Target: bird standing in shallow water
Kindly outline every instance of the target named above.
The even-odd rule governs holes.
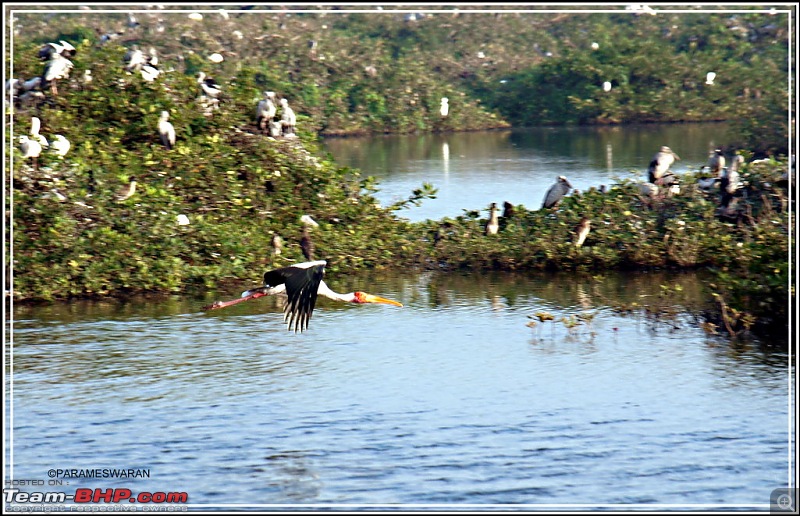
[[[548,208],[555,207],[572,188],[572,186],[564,175],[558,177],[556,183],[549,188],[543,202],[542,208]]]
[[[169,117],[169,112],[165,111],[162,111],[160,117],[158,125],[158,130],[162,144],[170,151],[175,146],[176,136],[174,126],[168,121]]]
[[[284,307],[284,320],[289,331],[301,332],[307,329],[318,295],[337,301],[361,304],[368,303],[380,303],[403,307],[401,303],[388,299],[358,291],[344,294],[335,292],[328,287],[323,280],[326,261],[322,260],[301,263],[269,271],[264,274],[264,286],[245,291],[240,298],[225,302],[219,301],[204,307],[203,310],[210,310],[222,308],[245,301],[261,297],[285,293],[288,297],[288,301]]]
[[[494,235],[498,233],[499,227],[499,223],[498,214],[496,206],[496,203],[491,203],[490,208],[490,215],[489,219],[486,224],[485,229],[485,235]]]

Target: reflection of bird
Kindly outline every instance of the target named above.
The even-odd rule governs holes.
[[[308,226],[304,226],[302,236],[300,242],[301,249],[304,257],[309,261],[313,261],[314,245],[312,241],[308,232]]]
[[[491,203],[490,208],[490,217],[485,226],[485,235],[494,235],[498,233],[499,228],[498,211],[497,213],[496,203]]]
[[[162,111],[160,117],[158,127],[158,132],[159,132],[162,144],[169,150],[171,150],[175,144],[176,138],[176,133],[172,124],[168,121],[169,117],[169,112],[165,111]]]
[[[556,183],[550,187],[550,188],[547,192],[543,202],[542,208],[550,208],[556,206],[567,193],[572,189],[572,186],[564,175],[558,177]]]
[[[670,179],[666,176],[675,176],[668,170],[676,159],[681,159],[678,155],[667,146],[662,146],[659,152],[655,154],[648,168],[648,181],[657,185],[669,184]]]
[[[576,239],[575,246],[579,247],[582,245],[590,231],[590,221],[587,217],[583,217],[580,221],[576,228]]]
[[[323,280],[326,261],[322,260],[301,263],[269,271],[264,274],[264,286],[245,291],[240,298],[225,302],[219,301],[202,308],[208,310],[222,308],[260,297],[286,293],[289,299],[284,308],[284,320],[287,324],[287,330],[301,332],[306,329],[315,306],[318,295],[337,301],[361,304],[366,303],[380,303],[403,307],[402,303],[358,291],[344,294],[332,291]]]
[[[129,183],[121,188],[117,193],[115,197],[116,201],[120,202],[128,199],[134,195],[136,188],[137,183],[135,177],[131,176],[129,179]]]

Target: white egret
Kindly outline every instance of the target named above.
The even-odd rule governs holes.
[[[294,111],[289,107],[287,98],[281,98],[280,102],[282,109],[282,115],[281,122],[283,129],[283,133],[285,136],[294,135],[294,133],[296,122],[296,117]]]
[[[547,192],[543,202],[542,208],[548,208],[555,207],[572,188],[572,186],[564,175],[558,177],[556,183],[551,186]]]
[[[19,138],[20,148],[25,159],[31,159],[35,170],[38,170],[38,158],[42,151],[42,147],[36,140],[32,140],[26,135],[21,135]]]
[[[168,121],[169,117],[169,111],[162,111],[160,117],[158,125],[158,130],[162,144],[170,151],[174,147],[176,139],[176,133],[172,124]]]
[[[54,153],[60,157],[64,157],[70,150],[71,144],[63,135],[57,134],[53,137],[53,141],[51,143],[51,148]]]
[[[446,97],[442,97],[441,100],[440,113],[442,117],[447,117],[449,112],[449,99]]]

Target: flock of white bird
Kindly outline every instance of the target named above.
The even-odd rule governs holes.
[[[58,96],[57,81],[68,79],[73,66],[71,59],[77,54],[77,49],[67,41],[62,40],[57,43],[46,43],[37,54],[45,64],[42,75],[29,80],[9,79],[6,85],[7,93],[11,94],[13,100],[24,104],[33,99],[43,100],[48,89],[53,96]],[[276,118],[278,111],[275,92],[266,91],[256,110],[256,124],[264,133],[274,137],[295,137],[296,116],[285,97],[278,101],[281,112],[280,120]],[[38,158],[45,149],[62,158],[69,152],[71,144],[63,135],[56,134],[50,142],[40,133],[41,123],[39,117],[32,117],[30,134],[20,136],[18,140],[23,157],[32,162],[34,169],[38,169]],[[133,44],[123,57],[123,71],[128,74],[139,73],[146,82],[153,82],[161,75],[157,50],[152,46],[145,52]],[[202,70],[197,76],[197,82],[200,87],[199,102],[206,116],[210,116],[218,109],[222,88]],[[159,118],[157,129],[161,142],[168,151],[175,147],[176,131],[169,119],[169,111],[162,111]],[[100,39],[101,45],[116,38],[120,34],[111,32]],[[85,70],[82,84],[89,84],[93,79],[90,70]],[[128,27],[135,28],[139,26],[133,14],[129,12]],[[208,59],[216,64],[224,60],[221,54],[214,53]]]

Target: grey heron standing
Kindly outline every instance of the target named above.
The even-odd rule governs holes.
[[[572,186],[564,175],[558,177],[556,183],[550,187],[545,196],[543,203],[542,208],[548,208],[555,207],[562,199],[565,195],[569,193],[572,187]]]

